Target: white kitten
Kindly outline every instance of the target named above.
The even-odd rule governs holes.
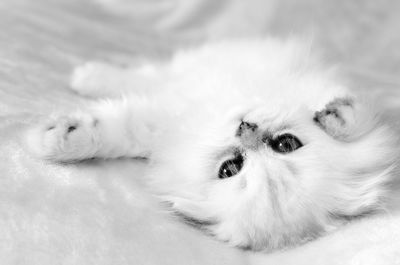
[[[104,64],[88,64],[75,71],[72,83],[73,89],[84,95],[110,97],[95,102],[83,110],[63,116],[55,116],[45,123],[32,129],[28,135],[28,142],[34,153],[44,158],[57,161],[75,161],[89,158],[149,157],[149,186],[160,196],[171,203],[173,209],[187,220],[199,225],[211,234],[236,246],[254,249],[272,249],[296,244],[317,236],[350,218],[383,209],[386,192],[385,186],[393,174],[397,138],[387,125],[383,124],[372,106],[349,92],[332,77],[331,71],[324,69],[311,58],[306,47],[295,41],[282,42],[271,39],[212,43],[199,49],[180,52],[170,62],[147,65],[133,69],[120,69]]]

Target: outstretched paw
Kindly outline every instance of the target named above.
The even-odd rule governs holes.
[[[46,159],[60,161],[68,161],[81,160],[87,158],[93,157],[98,149],[99,141],[99,137],[96,129],[98,121],[89,115],[75,115],[71,116],[59,116],[51,119],[28,131],[27,140],[28,145],[31,151],[38,156]]]

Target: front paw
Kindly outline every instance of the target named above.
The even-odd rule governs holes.
[[[77,115],[63,116],[59,116],[53,117],[27,131],[27,141],[28,147],[33,154],[42,158],[51,160],[68,162],[69,161],[80,160],[94,156],[99,144],[99,136],[97,132],[97,125],[98,121],[89,115],[75,114]]]

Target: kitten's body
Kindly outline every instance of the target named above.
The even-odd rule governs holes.
[[[90,64],[78,69],[74,74],[73,88],[81,94],[114,98],[93,103],[86,109],[64,117],[56,116],[42,126],[32,129],[28,138],[32,150],[40,156],[57,161],[72,161],[95,157],[109,158],[120,157],[149,157],[149,186],[183,216],[203,225],[211,234],[234,245],[256,249],[275,248],[298,243],[316,236],[341,223],[343,219],[382,209],[386,193],[385,186],[392,176],[397,138],[386,125],[380,123],[379,117],[372,107],[354,96],[311,58],[306,47],[294,41],[281,42],[269,39],[225,42],[207,45],[199,49],[178,53],[170,63],[148,65],[134,69],[118,69],[106,65]],[[289,152],[277,152],[273,147],[274,140],[285,133],[296,136],[304,146]],[[222,163],[239,154],[244,157],[243,167],[230,178],[219,179],[219,172]]]

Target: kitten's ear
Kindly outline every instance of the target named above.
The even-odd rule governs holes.
[[[373,110],[373,106],[365,101],[349,97],[344,98],[337,98],[327,104],[323,110],[315,112],[314,117],[314,122],[329,135],[338,140],[347,141],[352,141],[365,134],[376,125],[377,115]]]

